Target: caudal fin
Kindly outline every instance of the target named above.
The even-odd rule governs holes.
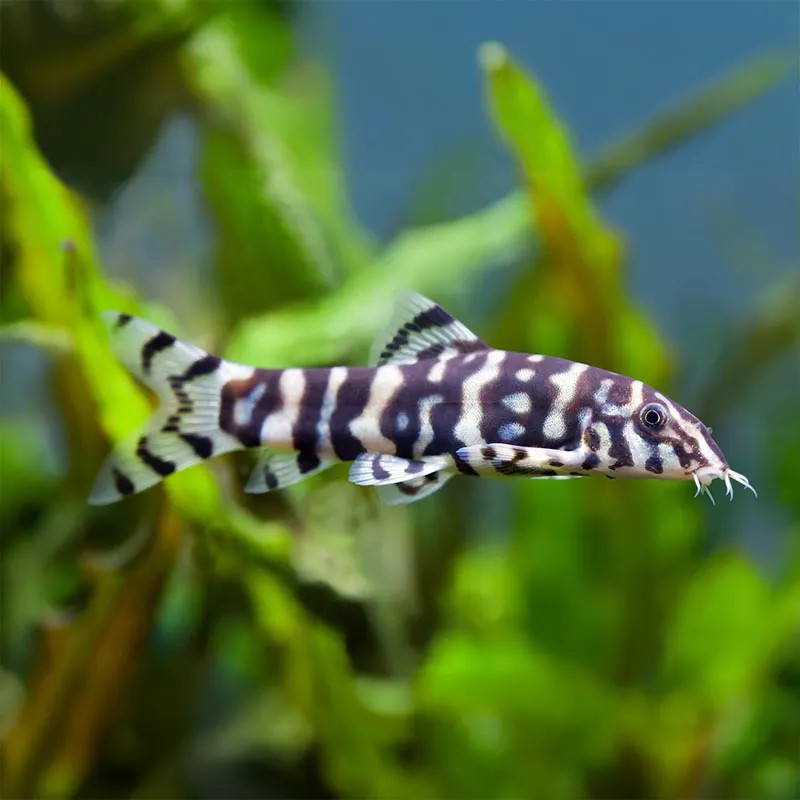
[[[241,448],[241,441],[219,429],[221,388],[241,368],[180,340],[142,319],[115,312],[107,312],[103,315],[110,329],[113,348],[118,358],[133,374],[152,389],[159,398],[160,406],[143,429],[120,442],[102,467],[89,498],[89,503],[96,505],[108,504],[148,488],[172,473],[196,464],[214,455]]]

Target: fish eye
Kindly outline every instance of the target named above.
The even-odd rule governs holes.
[[[647,404],[642,410],[640,416],[642,422],[646,427],[654,430],[663,426],[667,416],[666,411],[661,405],[655,404]]]

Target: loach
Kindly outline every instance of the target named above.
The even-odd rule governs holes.
[[[547,478],[564,478],[597,475],[692,480],[700,493],[710,494],[709,484],[719,477],[732,497],[732,479],[756,493],[746,477],[732,470],[706,426],[686,409],[640,381],[605,370],[556,357],[508,352],[491,348],[436,303],[412,292],[399,294],[387,333],[375,343],[371,367],[262,369],[226,361],[179,340],[147,322],[127,314],[107,312],[114,350],[129,370],[155,391],[162,403],[144,430],[120,443],[103,466],[88,502],[105,505],[150,487],[167,476],[223,452],[257,447],[257,463],[245,491],[263,492],[291,485],[340,461],[352,462],[348,478],[356,484],[377,487],[387,503],[408,503],[433,493],[454,475]]]

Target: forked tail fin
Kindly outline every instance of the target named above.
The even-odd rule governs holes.
[[[219,429],[219,416],[222,386],[241,368],[180,340],[142,319],[115,312],[107,312],[103,315],[110,329],[114,353],[132,373],[155,392],[160,402],[159,407],[143,429],[121,441],[102,467],[89,498],[90,504],[101,505],[114,502],[127,495],[142,491],[171,474],[218,454],[242,448],[241,441]]]

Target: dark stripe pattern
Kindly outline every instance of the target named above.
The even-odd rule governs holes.
[[[181,377],[184,382],[188,382],[196,378],[213,373],[221,366],[221,358],[208,354],[192,363]]]
[[[298,468],[302,474],[310,473],[319,467],[320,460],[317,454],[319,434],[319,424],[322,406],[326,391],[330,371],[322,369],[310,369],[305,371],[305,382],[304,391],[300,404],[300,410],[292,430],[292,440],[294,449],[298,452],[297,461]]]
[[[133,482],[123,473],[118,468],[112,468],[112,473],[115,487],[119,494],[125,496],[133,493],[135,489]]]
[[[158,353],[172,346],[176,340],[174,336],[163,331],[161,331],[143,345],[141,352],[141,365],[142,371],[146,376],[150,373],[153,357]]]
[[[174,396],[176,407],[175,412],[169,415],[165,423],[155,437],[164,434],[175,434],[190,448],[198,459],[209,459],[214,453],[214,444],[211,436],[193,432],[185,432],[182,428],[183,419],[194,412],[194,404],[191,393],[191,382],[201,377],[210,375],[219,369],[222,362],[217,356],[205,355],[192,362],[181,374],[167,376],[166,381]],[[140,461],[163,478],[177,470],[178,463],[156,455],[152,450],[150,438],[147,434],[139,439],[135,452]],[[154,357],[159,353],[173,346],[176,341],[175,337],[161,330],[143,344],[140,357],[142,371],[145,375],[150,373]],[[127,476],[118,471],[114,475],[116,488],[123,494],[133,492],[133,484]],[[129,488],[130,483],[130,491],[122,491]]]
[[[137,457],[145,464],[155,472],[164,477],[175,471],[176,466],[173,462],[159,458],[148,449],[148,437],[144,436],[139,439],[136,450]]]
[[[350,432],[350,423],[362,414],[368,400],[374,371],[369,368],[356,368],[348,370],[348,374],[338,391],[336,407],[331,417],[330,425],[333,447],[335,454],[340,460],[351,461],[366,450],[364,444]]]
[[[255,447],[262,445],[261,436],[263,423],[266,417],[282,407],[282,400],[279,388],[280,371],[257,369],[249,379],[228,381],[222,388],[220,402],[219,425],[222,430],[238,438],[244,447]],[[245,422],[237,422],[236,417],[237,404],[256,394],[261,393]]]
[[[192,433],[181,433],[180,437],[185,443],[189,445],[197,456],[202,459],[208,459],[213,453],[213,443],[210,437]]]

